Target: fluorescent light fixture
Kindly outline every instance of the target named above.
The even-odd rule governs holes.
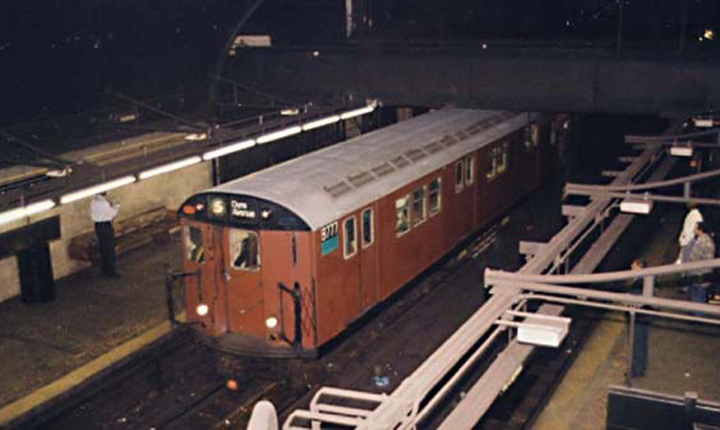
[[[552,347],[558,348],[569,331],[569,322],[563,322],[558,320],[558,322],[552,321],[545,321],[534,323],[528,323],[524,322],[519,325],[517,332],[517,338],[518,342],[539,346]]]
[[[256,143],[254,139],[247,140],[231,144],[208,152],[204,153],[202,157],[205,161],[246,149],[253,147]]]
[[[694,123],[695,127],[702,128],[710,128],[714,126],[714,123],[713,119],[693,118]]]
[[[342,113],[340,116],[341,119],[344,120],[363,115],[374,111],[376,106],[373,104],[364,107]]]
[[[693,153],[693,148],[689,146],[674,146],[670,148],[670,154],[674,156],[689,157],[691,157]]]
[[[200,156],[194,156],[187,158],[144,171],[139,174],[139,179],[144,180],[161,174],[170,172],[176,170],[201,162],[202,160]]]
[[[15,221],[38,213],[46,211],[54,207],[57,204],[52,200],[45,200],[39,202],[0,213],[0,225]]]
[[[331,116],[312,121],[302,125],[302,131],[306,131],[318,128],[336,123],[340,120],[340,115],[333,115]]]
[[[300,111],[299,110],[298,108],[288,108],[280,110],[280,114],[283,116],[293,116],[298,115]]]
[[[261,136],[256,139],[257,144],[262,144],[277,140],[297,134],[299,134],[303,129],[299,126],[293,126],[288,128],[283,129],[267,134]]]
[[[133,176],[127,176],[94,186],[79,190],[62,196],[60,200],[61,205],[69,203],[104,192],[133,183],[137,179]]]
[[[653,202],[649,200],[623,200],[620,206],[620,210],[625,213],[640,214],[646,215],[650,213],[652,209]]]

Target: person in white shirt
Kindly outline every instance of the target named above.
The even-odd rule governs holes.
[[[98,247],[100,255],[101,269],[103,275],[110,277],[119,277],[115,267],[115,248],[114,231],[112,223],[113,219],[117,216],[120,208],[120,204],[111,204],[106,197],[106,193],[101,193],[93,197],[91,204],[91,217],[94,223],[96,236],[98,241]]]
[[[680,246],[680,252],[678,256],[677,263],[684,263],[688,261],[689,253],[690,249],[689,245],[695,237],[695,232],[697,224],[703,221],[703,217],[696,205],[692,203],[688,204],[689,211],[686,216],[683,224],[683,228],[678,238],[678,242]]]

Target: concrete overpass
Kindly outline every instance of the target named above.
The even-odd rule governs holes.
[[[648,54],[623,52],[619,55],[611,50],[571,50],[555,48],[528,49],[516,48],[495,49],[478,43],[472,46],[455,47],[351,48],[298,48],[238,49],[234,57],[228,61],[224,73],[227,78],[276,93],[295,96],[302,100],[316,100],[320,97],[339,97],[355,99],[379,98],[387,104],[414,105],[432,105],[452,102],[471,107],[588,113],[654,114],[672,112],[702,112],[716,109],[720,104],[720,63],[711,55]]]

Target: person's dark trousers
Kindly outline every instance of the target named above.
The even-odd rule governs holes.
[[[631,367],[631,373],[633,377],[641,377],[645,376],[647,364],[648,346],[648,334],[649,318],[646,316],[637,316],[633,335],[633,359]]]
[[[102,273],[107,276],[116,276],[117,274],[115,268],[115,243],[113,226],[111,222],[95,222],[95,230],[98,241],[98,247],[100,255],[101,269]]]

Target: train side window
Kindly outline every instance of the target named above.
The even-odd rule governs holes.
[[[463,188],[463,163],[462,161],[458,161],[455,166],[455,187],[456,193],[459,193]]]
[[[396,200],[396,217],[397,215],[396,231],[397,237],[405,233],[410,230],[409,213],[409,195],[406,195]]]
[[[499,148],[497,168],[497,173],[500,174],[504,173],[508,169],[509,147],[509,142],[504,142]]]
[[[486,177],[488,181],[493,180],[497,176],[498,172],[498,158],[497,156],[499,148],[494,146],[489,153],[489,160],[490,162],[488,170],[486,173]]]
[[[237,270],[254,271],[259,270],[261,265],[260,258],[259,240],[257,233],[251,231],[238,229],[231,229],[229,235],[229,240],[231,263],[232,267]]]
[[[191,262],[200,264],[204,263],[205,259],[203,240],[202,231],[198,228],[191,226],[186,226],[184,234],[185,238],[185,247],[186,259]]]
[[[474,180],[474,156],[470,156],[466,157],[465,162],[465,184],[468,186],[473,184]]]
[[[424,221],[426,217],[426,211],[425,188],[420,186],[419,188],[415,189],[412,194],[413,204],[412,208],[413,226],[417,225]]]
[[[344,258],[348,259],[356,254],[357,249],[356,228],[356,222],[354,216],[345,220],[343,224],[344,232]]]
[[[441,208],[442,201],[441,188],[441,178],[437,178],[429,183],[428,190],[428,212],[430,216],[440,212]]]
[[[373,223],[373,212],[371,208],[367,208],[362,213],[362,234],[363,239],[362,244],[364,248],[372,244],[374,240]]]

